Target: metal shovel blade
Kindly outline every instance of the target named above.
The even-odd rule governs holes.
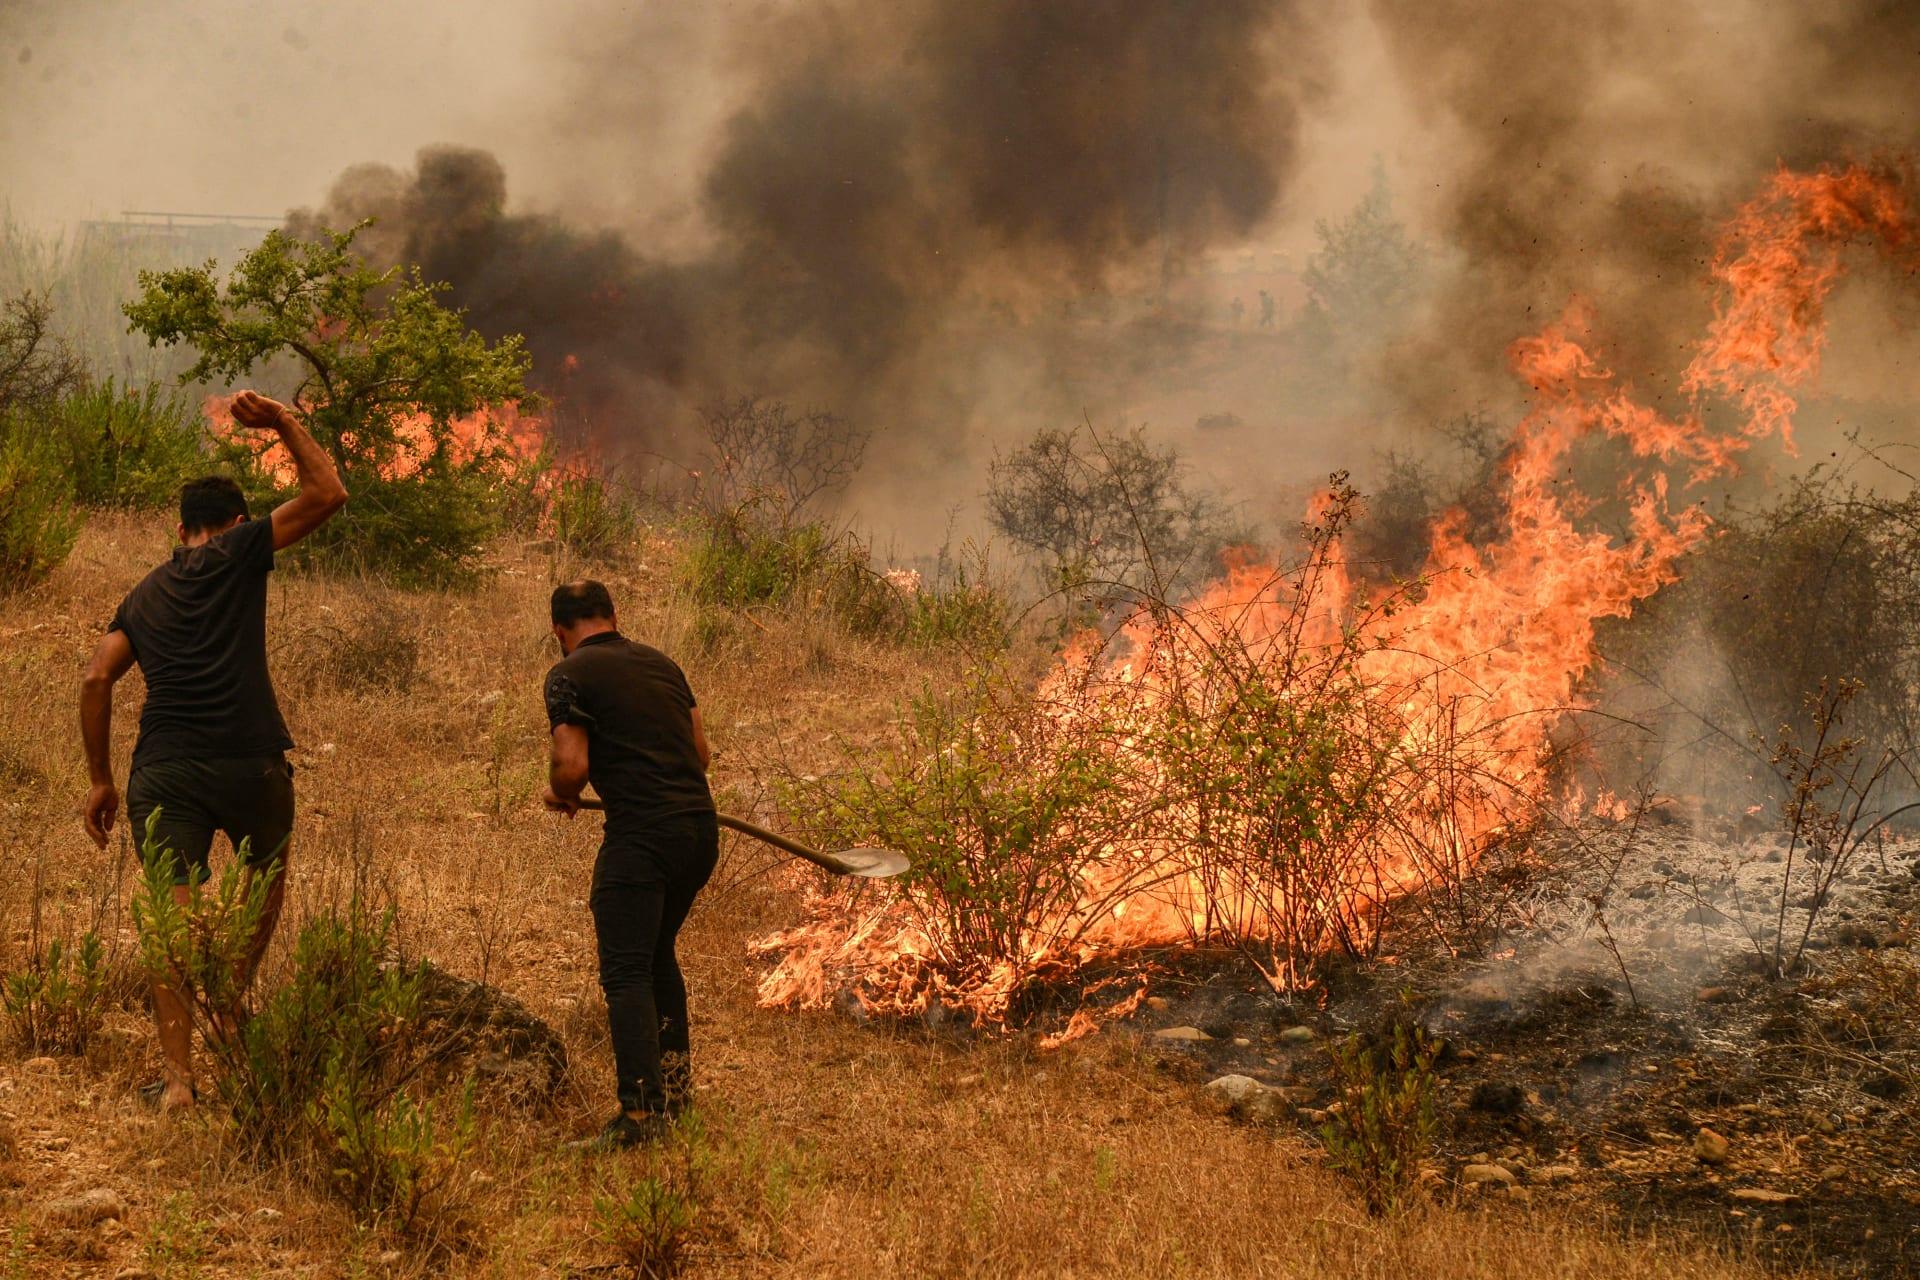
[[[862,847],[824,853],[823,858],[835,864],[834,873],[858,877],[881,879],[897,876],[910,869],[910,863],[905,854],[889,849]]]

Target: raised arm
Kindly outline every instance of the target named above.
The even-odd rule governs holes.
[[[81,685],[80,710],[82,737],[91,784],[82,817],[88,834],[99,847],[105,848],[119,808],[119,797],[113,776],[111,760],[111,715],[114,684],[133,666],[134,652],[126,633],[114,629],[101,639],[88,665]]]
[[[231,407],[236,423],[254,430],[274,430],[294,462],[299,492],[271,513],[274,550],[284,549],[316,530],[346,504],[348,497],[333,460],[319,447],[305,427],[285,405],[249,390],[238,393]]]

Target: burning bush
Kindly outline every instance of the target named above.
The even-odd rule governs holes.
[[[528,449],[514,437],[515,411],[533,402],[524,385],[528,359],[517,337],[489,344],[436,299],[441,289],[410,273],[371,271],[351,249],[358,229],[305,242],[274,232],[240,261],[223,287],[208,266],[141,274],[142,295],[125,309],[135,329],[157,344],[186,344],[199,354],[181,380],[235,379],[283,357],[297,362],[300,378],[291,398],[319,443],[333,456],[355,501],[353,518],[332,522],[300,544],[300,556],[324,565],[367,569],[400,581],[432,586],[469,579],[502,516],[507,479]],[[263,501],[274,501],[291,478],[285,460],[236,440],[230,446]]]
[[[1001,676],[982,676],[967,704],[920,703],[895,750],[836,779],[794,788],[788,801],[828,841],[891,844],[915,858],[915,870],[890,902],[821,901],[816,922],[767,941],[782,958],[762,988],[769,1000],[821,1004],[842,983],[873,1008],[906,1012],[937,1000],[998,1021],[1038,982],[1069,975],[1100,954],[1151,945],[1233,945],[1251,953],[1281,990],[1311,983],[1315,961],[1330,951],[1369,954],[1389,905],[1421,889],[1435,903],[1457,893],[1485,845],[1523,817],[1531,783],[1521,774],[1543,739],[1508,736],[1512,725],[1463,690],[1459,672],[1430,662],[1397,665],[1388,644],[1398,596],[1348,612],[1339,547],[1355,495],[1336,484],[1292,570],[1251,570],[1218,595],[1182,608],[1152,599],[1111,640],[1088,639],[1036,692],[1019,693]]]
[[[1898,185],[1861,169],[1780,175],[1735,218],[1712,266],[1725,291],[1683,382],[1696,402],[1675,419],[1632,401],[1588,350],[1581,308],[1510,349],[1515,369],[1535,395],[1501,455],[1498,522],[1481,538],[1475,512],[1456,509],[1432,524],[1423,577],[1411,586],[1369,587],[1351,572],[1343,544],[1355,495],[1340,476],[1320,500],[1296,569],[1243,564],[1181,608],[1151,594],[1115,635],[1083,641],[1010,721],[993,700],[964,715],[918,721],[905,753],[796,802],[842,838],[891,840],[930,865],[888,899],[822,898],[811,922],[766,941],[780,959],[761,987],[768,1003],[820,1004],[848,984],[865,1005],[900,1012],[955,998],[981,1020],[999,1020],[1035,980],[1141,945],[1221,941],[1259,948],[1275,985],[1301,986],[1327,949],[1365,950],[1395,903],[1453,903],[1485,853],[1550,807],[1551,728],[1578,700],[1599,620],[1621,617],[1676,576],[1675,562],[1708,534],[1704,513],[1669,502],[1670,470],[1688,467],[1696,482],[1725,473],[1753,439],[1789,431],[1794,389],[1817,371],[1822,309],[1848,242],[1870,234],[1897,251],[1915,242],[1912,214]],[[1591,437],[1616,440],[1625,451],[1624,529],[1612,534],[1578,520],[1590,504],[1561,485],[1577,446]],[[1746,412],[1737,431],[1709,428],[1704,402],[1724,397]],[[1452,923],[1438,912],[1428,917],[1445,940]]]

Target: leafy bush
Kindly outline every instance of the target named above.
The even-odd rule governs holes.
[[[1403,1206],[1418,1180],[1421,1161],[1430,1146],[1436,1123],[1434,1106],[1436,1046],[1422,1029],[1399,1023],[1394,1026],[1391,1044],[1368,1044],[1356,1035],[1328,1048],[1341,1098],[1321,1132],[1335,1166],[1356,1184],[1371,1215],[1383,1215]]]
[[[155,344],[184,344],[199,353],[182,382],[237,378],[278,357],[296,360],[302,377],[291,398],[318,442],[332,455],[355,502],[351,519],[332,521],[299,545],[298,557],[328,567],[363,569],[405,583],[439,587],[474,579],[484,547],[503,519],[512,451],[487,412],[534,402],[523,383],[529,360],[518,336],[491,345],[437,299],[444,287],[398,271],[374,272],[352,250],[359,228],[307,241],[274,232],[243,258],[223,285],[213,266],[141,273],[142,295],[125,309],[132,326]],[[284,487],[292,477],[264,467],[254,474],[273,487]]]
[[[391,913],[375,914],[355,892],[344,910],[316,915],[304,925],[294,944],[290,977],[241,1023],[239,981],[277,866],[249,875],[237,857],[214,887],[195,886],[185,904],[174,901],[172,852],[154,847],[150,826],[143,844],[147,874],[133,904],[148,968],[182,994],[216,1059],[218,1093],[229,1109],[231,1132],[242,1147],[261,1160],[302,1165],[363,1219],[410,1229],[423,1211],[443,1205],[472,1138],[473,1116],[470,1087],[449,1116],[408,1092],[428,1055],[413,1037],[425,979],[425,966],[401,967],[390,960]]]
[[[119,387],[111,380],[83,385],[62,399],[54,414],[65,465],[79,501],[90,508],[162,509],[176,501],[181,485],[208,470],[209,463],[204,424],[197,407],[181,394],[150,384],[139,390]]]
[[[8,975],[0,998],[21,1050],[36,1054],[64,1053],[77,1055],[85,1053],[111,1004],[111,979],[103,945],[96,932],[88,931],[75,946],[53,938],[43,951],[33,956],[27,969]]]
[[[604,561],[631,553],[639,532],[639,511],[635,501],[606,478],[592,472],[570,469],[561,471],[546,489],[543,517],[545,526],[555,543],[581,558]]]
[[[681,580],[698,602],[738,609],[800,601],[832,611],[856,634],[886,635],[901,626],[907,612],[901,593],[870,567],[868,549],[851,535],[835,534],[818,521],[799,521],[764,499],[751,499],[737,508],[700,516],[680,567]]]
[[[596,1224],[601,1240],[610,1245],[632,1274],[645,1280],[666,1280],[683,1272],[700,1227],[703,1174],[703,1143],[697,1122],[678,1125],[654,1171],[635,1180],[625,1191],[595,1196],[594,1204]]]
[[[0,417],[0,594],[20,590],[42,581],[67,558],[85,521],[54,439],[17,417]]]
[[[789,780],[783,787],[782,803],[828,848],[877,844],[907,852],[913,863],[888,908],[888,935],[908,940],[875,965],[847,965],[827,956],[826,967],[849,978],[857,995],[883,1000],[900,993],[973,1005],[990,1015],[1004,1010],[1068,959],[1080,937],[1108,922],[1111,905],[1136,885],[1124,873],[1108,876],[1112,848],[1129,846],[1161,801],[1142,781],[1119,741],[1124,728],[1093,717],[1060,716],[1061,690],[1044,695],[1018,689],[1003,672],[982,668],[959,697],[920,697],[889,750],[830,778]],[[803,947],[788,952],[770,982],[811,969],[820,957]],[[799,938],[777,939],[775,949]]]

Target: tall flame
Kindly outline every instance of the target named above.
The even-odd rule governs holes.
[[[1496,539],[1470,542],[1462,512],[1436,522],[1421,587],[1390,602],[1351,581],[1331,524],[1303,568],[1239,564],[1177,614],[1154,608],[1129,619],[1116,643],[1086,640],[1042,687],[1059,727],[1090,714],[1140,724],[1171,699],[1200,697],[1202,710],[1243,715],[1242,704],[1208,683],[1221,646],[1288,682],[1322,678],[1335,664],[1359,695],[1340,705],[1365,721],[1354,737],[1388,735],[1395,819],[1369,831],[1365,856],[1337,862],[1330,879],[1255,882],[1210,871],[1182,839],[1179,820],[1104,843],[1077,872],[1078,895],[1047,908],[1018,951],[987,965],[958,965],[926,887],[908,883],[880,904],[828,889],[809,900],[807,921],[759,944],[778,959],[759,987],[766,1005],[822,1006],[844,989],[875,1010],[909,1013],[935,999],[999,1021],[1026,983],[1130,948],[1226,937],[1267,943],[1274,982],[1302,981],[1298,941],[1320,948],[1362,942],[1378,910],[1398,896],[1470,872],[1515,814],[1549,801],[1542,763],[1557,716],[1578,706],[1598,619],[1621,616],[1675,577],[1677,559],[1706,535],[1711,523],[1696,503],[1674,509],[1667,473],[1678,468],[1692,485],[1729,471],[1752,443],[1777,434],[1789,450],[1796,389],[1818,373],[1826,304],[1850,243],[1870,240],[1911,266],[1916,222],[1894,176],[1858,166],[1807,173],[1781,171],[1727,224],[1710,267],[1718,289],[1713,319],[1682,377],[1688,412],[1671,418],[1636,400],[1590,348],[1587,305],[1577,299],[1557,321],[1509,348],[1510,365],[1535,393],[1530,411],[1516,424],[1503,461],[1504,525]],[[1612,437],[1646,465],[1622,486],[1630,521],[1623,538],[1577,526],[1587,499],[1566,484],[1572,450],[1592,436]],[[1163,763],[1142,761],[1137,785],[1150,788],[1166,780]],[[1708,424],[1722,403],[1740,415],[1731,431]],[[1060,1040],[1091,1029],[1092,1019],[1077,1016]]]

